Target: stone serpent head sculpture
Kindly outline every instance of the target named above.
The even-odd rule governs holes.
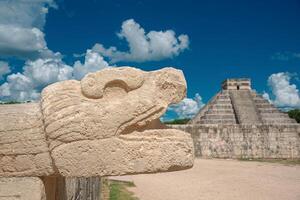
[[[43,90],[41,96],[41,101],[37,103],[1,106],[0,111],[0,177],[29,176],[46,176],[55,175],[79,177],[117,175],[127,174],[148,173],[186,169],[192,167],[194,157],[192,140],[189,134],[175,129],[165,129],[159,120],[170,104],[177,103],[185,97],[186,91],[186,83],[182,72],[173,68],[164,68],[160,70],[148,72],[129,67],[120,67],[116,68],[109,68],[86,75],[81,81],[71,80],[60,82],[50,85]]]

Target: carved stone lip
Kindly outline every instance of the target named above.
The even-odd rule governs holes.
[[[192,139],[189,134],[179,130],[171,129],[165,129],[162,131],[159,129],[152,129],[141,132],[135,131],[130,134],[116,136],[112,138],[89,141],[91,140],[78,141],[62,145],[53,150],[52,155],[57,159],[55,164],[59,170],[59,173],[64,176],[80,176],[84,177],[93,176],[120,175],[129,174],[152,173],[180,170],[191,168],[193,166],[194,158],[194,151]],[[72,164],[68,165],[65,165],[66,162]]]
[[[191,136],[187,133],[176,129],[170,129],[166,127],[167,128],[159,129],[149,129],[142,131],[134,131],[132,132],[133,133],[116,136],[120,139],[127,141],[139,141],[143,142],[145,141],[149,142],[153,141],[162,142],[174,142],[175,139],[175,142],[185,142],[189,141],[190,137]]]

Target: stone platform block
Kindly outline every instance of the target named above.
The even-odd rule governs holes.
[[[36,177],[12,177],[10,178],[0,178],[0,200],[46,200],[45,190],[44,187],[43,183],[41,179]]]

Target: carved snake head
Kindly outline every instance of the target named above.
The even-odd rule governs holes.
[[[53,159],[59,173],[65,176],[77,176],[114,175],[140,173],[146,173],[162,171],[178,170],[192,167],[194,158],[192,141],[189,134],[175,129],[168,129],[160,123],[159,118],[163,115],[170,104],[177,103],[185,97],[186,91],[186,83],[182,71],[171,68],[164,68],[160,70],[148,72],[129,67],[119,67],[117,68],[108,68],[86,75],[80,82],[73,80],[56,83],[43,90],[41,103],[45,126],[45,130]]]

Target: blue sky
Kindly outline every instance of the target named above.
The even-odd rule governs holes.
[[[300,1],[294,0],[228,1],[159,1],[153,0],[145,1],[104,1],[90,0],[82,1],[60,0],[40,0],[36,1],[26,0],[26,6],[15,1],[4,1],[0,3],[0,65],[0,78],[2,70],[2,78],[0,82],[0,99],[4,100],[19,99],[38,99],[39,91],[46,85],[61,79],[52,74],[48,81],[43,81],[41,77],[37,78],[33,76],[39,68],[43,71],[48,67],[42,59],[54,59],[55,67],[66,69],[75,74],[69,67],[74,68],[77,60],[77,68],[84,67],[88,48],[97,53],[97,59],[102,58],[109,65],[126,65],[135,66],[145,70],[158,69],[165,66],[173,66],[183,70],[188,84],[188,98],[177,107],[171,108],[169,118],[190,116],[213,96],[220,88],[220,84],[224,79],[232,77],[248,77],[252,79],[253,87],[260,93],[265,92],[273,103],[279,106],[300,107],[299,89],[300,83],[298,79],[300,70]],[[139,29],[143,28],[146,34],[151,31],[164,31],[171,30],[175,35],[170,38],[177,42],[171,53],[163,54],[154,50],[154,55],[146,54],[139,57],[130,51],[130,42],[126,42],[127,37],[126,28],[121,27],[130,18],[133,25],[140,25]],[[10,41],[5,31],[17,27],[23,38]],[[112,55],[106,52],[110,46],[115,46],[119,52],[128,53],[130,57],[119,58],[117,52]],[[106,49],[101,51],[93,49],[95,44],[101,44]],[[178,37],[183,34],[189,40],[181,43]],[[98,67],[92,66],[85,70],[81,71],[81,75],[90,70],[94,70]],[[25,92],[30,89],[35,89],[35,94],[29,94]],[[31,38],[32,28],[38,29]],[[13,76],[19,72],[26,77]],[[68,79],[75,75],[63,75]],[[20,93],[23,84],[25,93]],[[118,37],[122,31],[124,31],[122,38]],[[1,43],[1,37],[6,43]],[[19,83],[24,80],[27,84]],[[19,95],[11,94],[16,91]],[[52,64],[49,68],[54,69]]]

